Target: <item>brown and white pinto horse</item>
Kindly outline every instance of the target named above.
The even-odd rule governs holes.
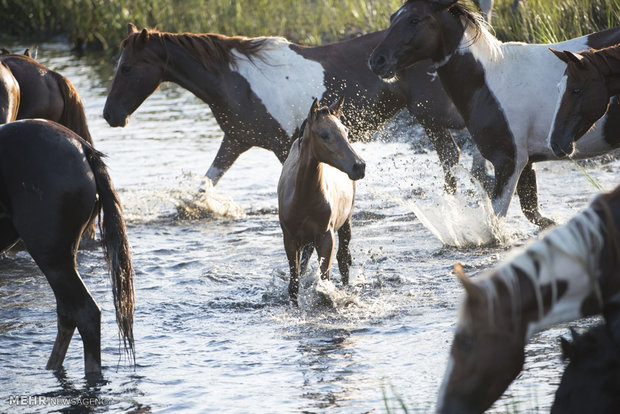
[[[524,362],[524,348],[532,335],[553,325],[604,312],[609,306],[614,307],[614,298],[620,291],[620,185],[612,192],[598,196],[587,209],[562,226],[555,229],[513,259],[474,279],[466,278],[459,264],[455,268],[467,295],[462,303],[445,376],[438,396],[437,413],[483,413],[504,391],[521,370]]]
[[[339,238],[337,258],[343,284],[348,284],[349,268],[351,261],[349,246],[351,235],[351,223],[355,194],[355,181],[365,176],[365,162],[354,152],[347,139],[347,129],[339,120],[345,98],[341,99],[330,107],[319,108],[318,102],[315,98],[306,121],[302,126],[302,135],[293,144],[283,167],[278,186],[278,203],[280,224],[283,232],[284,245],[290,268],[289,294],[292,301],[297,302],[301,262],[300,255],[305,248],[312,245],[316,248],[319,259],[321,278],[329,279],[336,232]]]
[[[129,117],[162,82],[175,82],[190,91],[209,105],[224,135],[220,148],[206,175],[215,184],[242,153],[255,146],[271,150],[283,163],[306,115],[306,104],[314,99],[333,101],[343,95],[346,99],[342,121],[352,130],[351,139],[356,140],[376,131],[397,112],[406,107],[425,129],[437,151],[446,175],[446,190],[454,192],[455,182],[449,168],[458,163],[459,151],[448,129],[465,127],[460,116],[438,82],[433,82],[427,71],[430,62],[423,62],[401,73],[397,82],[387,83],[377,78],[367,67],[367,57],[383,35],[379,32],[324,46],[306,47],[291,43],[280,37],[261,37],[257,38],[229,37],[217,34],[173,34],[144,29],[140,32],[130,23],[127,37],[121,44],[122,52],[104,110],[104,117],[111,126],[126,126]]]
[[[566,70],[558,86],[560,91],[554,120],[549,135],[549,145],[558,157],[573,154],[575,144],[605,113],[608,109],[612,98],[620,93],[620,44],[608,48],[577,53],[552,50],[555,55],[566,64]],[[602,127],[606,135],[620,135],[620,117],[617,113],[615,117],[608,117]]]
[[[536,45],[512,42],[502,43],[487,30],[479,14],[471,10],[466,0],[408,0],[391,18],[391,24],[383,40],[371,55],[370,64],[374,72],[384,78],[388,78],[423,59],[432,59],[445,89],[459,110],[481,154],[494,165],[495,179],[492,200],[495,213],[500,217],[505,216],[516,187],[524,214],[532,222],[543,227],[554,223],[541,215],[538,208],[536,176],[532,164],[539,161],[559,159],[546,143],[557,100],[557,84],[565,70],[560,61],[549,51],[549,47],[577,51],[608,46],[620,42],[620,27],[552,45]],[[597,128],[579,143],[579,157],[590,157],[620,146],[620,134],[606,135],[603,128]],[[620,105],[610,105],[608,114],[620,111]]]

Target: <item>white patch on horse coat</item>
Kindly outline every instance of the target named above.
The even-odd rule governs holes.
[[[585,298],[593,293],[602,301],[602,297],[598,283],[599,273],[598,266],[601,252],[605,242],[601,229],[601,218],[589,207],[566,224],[551,231],[546,236],[498,267],[484,274],[476,283],[482,287],[493,286],[492,279],[501,278],[510,293],[513,312],[516,300],[520,309],[522,300],[521,293],[513,290],[518,288],[517,269],[527,276],[534,287],[539,317],[527,326],[526,341],[535,333],[555,324],[581,318],[581,306]],[[548,284],[552,290],[551,308],[545,315],[541,288]],[[507,298],[499,298],[497,290],[486,288],[488,301],[502,303]],[[559,299],[558,284],[561,280],[567,283],[567,289]],[[459,326],[467,326],[468,320],[464,313],[459,320]],[[520,318],[521,314],[512,316]],[[537,272],[536,263],[540,266]]]
[[[563,75],[566,65],[557,58],[549,49],[577,51],[588,50],[586,36],[559,43],[546,45],[514,42],[501,43],[483,28],[481,38],[475,41],[475,35],[470,27],[465,33],[458,52],[471,52],[484,68],[486,84],[499,103],[505,115],[512,133],[516,140],[517,151],[527,150],[528,154],[544,154],[552,158],[557,158],[547,144],[548,132],[551,126],[558,95],[557,84]]]
[[[558,96],[552,122],[551,127],[548,134],[547,141],[547,145],[551,148],[551,138],[553,134],[555,125],[555,120],[557,116],[561,103],[563,97],[566,91],[567,85],[568,76],[565,74],[560,80],[557,86],[558,92]]]
[[[289,42],[282,38],[267,38],[264,48],[258,56],[254,56],[252,60],[233,49],[232,53],[237,61],[230,65],[231,70],[241,74],[248,82],[252,90],[265,106],[270,114],[290,137],[306,117],[314,98],[320,99],[326,90],[324,83],[324,69],[318,62],[306,59],[292,50]]]

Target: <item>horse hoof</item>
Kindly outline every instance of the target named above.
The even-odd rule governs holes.
[[[542,229],[546,229],[548,228],[556,225],[555,221],[552,220],[548,218],[544,217],[541,216],[541,217],[537,219],[535,224],[539,226]]]

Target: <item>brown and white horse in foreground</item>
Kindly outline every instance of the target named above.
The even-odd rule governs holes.
[[[338,232],[339,242],[337,258],[343,283],[347,285],[351,258],[348,245],[351,237],[351,222],[355,193],[355,181],[365,176],[365,163],[350,146],[347,137],[347,129],[340,121],[341,111],[345,99],[341,99],[330,107],[319,108],[317,99],[313,102],[300,138],[295,141],[284,164],[278,186],[278,203],[280,224],[283,232],[284,244],[290,268],[289,294],[292,301],[296,303],[299,288],[300,266],[300,255],[303,248],[313,244],[317,251],[322,279],[329,279],[335,239],[335,232]]]
[[[613,192],[601,195],[585,210],[563,226],[555,229],[516,257],[482,276],[471,280],[464,275],[460,265],[454,266],[467,294],[461,309],[445,375],[438,398],[437,413],[483,413],[499,397],[521,370],[524,362],[524,348],[532,335],[553,325],[604,312],[620,289],[620,185]]]

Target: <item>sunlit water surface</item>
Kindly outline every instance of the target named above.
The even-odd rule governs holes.
[[[315,264],[302,282],[299,309],[288,304],[288,273],[277,214],[276,186],[281,167],[273,153],[254,148],[243,155],[216,187],[195,198],[203,176],[218,148],[222,135],[207,106],[177,85],[165,85],[141,106],[125,129],[110,129],[101,115],[115,62],[72,55],[63,45],[42,45],[38,60],[68,76],[82,95],[96,148],[106,153],[110,172],[124,204],[136,273],[135,369],[119,358],[119,346],[110,288],[100,249],[79,252],[79,271],[102,309],[102,355],[105,381],[91,385],[84,379],[81,340],[75,335],[65,362],[65,372],[55,373],[44,370],[56,333],[55,303],[51,288],[25,251],[0,260],[0,412],[92,411],[97,412],[336,412],[349,413],[384,412],[386,403],[400,413],[399,398],[411,412],[432,412],[444,370],[462,290],[451,268],[459,261],[475,272],[492,266],[507,254],[507,249],[539,236],[538,230],[521,215],[515,198],[501,231],[507,241],[502,246],[459,249],[444,246],[415,216],[414,208],[442,201],[443,178],[434,152],[420,150],[420,129],[412,129],[410,138],[401,134],[390,140],[353,144],[367,163],[367,175],[359,183],[351,246],[353,258],[351,286],[343,288],[335,265],[332,282],[318,282]],[[563,366],[559,354],[558,337],[568,332],[564,325],[536,335],[527,349],[526,367],[491,412],[548,412]],[[538,166],[541,204],[545,213],[563,223],[586,206],[596,191],[572,163],[545,163]],[[617,183],[618,161],[589,165],[586,170],[608,190]],[[17,396],[48,397],[42,405],[9,405]],[[58,398],[84,398],[104,403],[87,409]],[[446,220],[459,229],[469,224],[453,222],[463,214],[446,212]],[[471,158],[464,154],[462,164],[468,168]],[[472,197],[472,190],[463,190],[463,197]]]

